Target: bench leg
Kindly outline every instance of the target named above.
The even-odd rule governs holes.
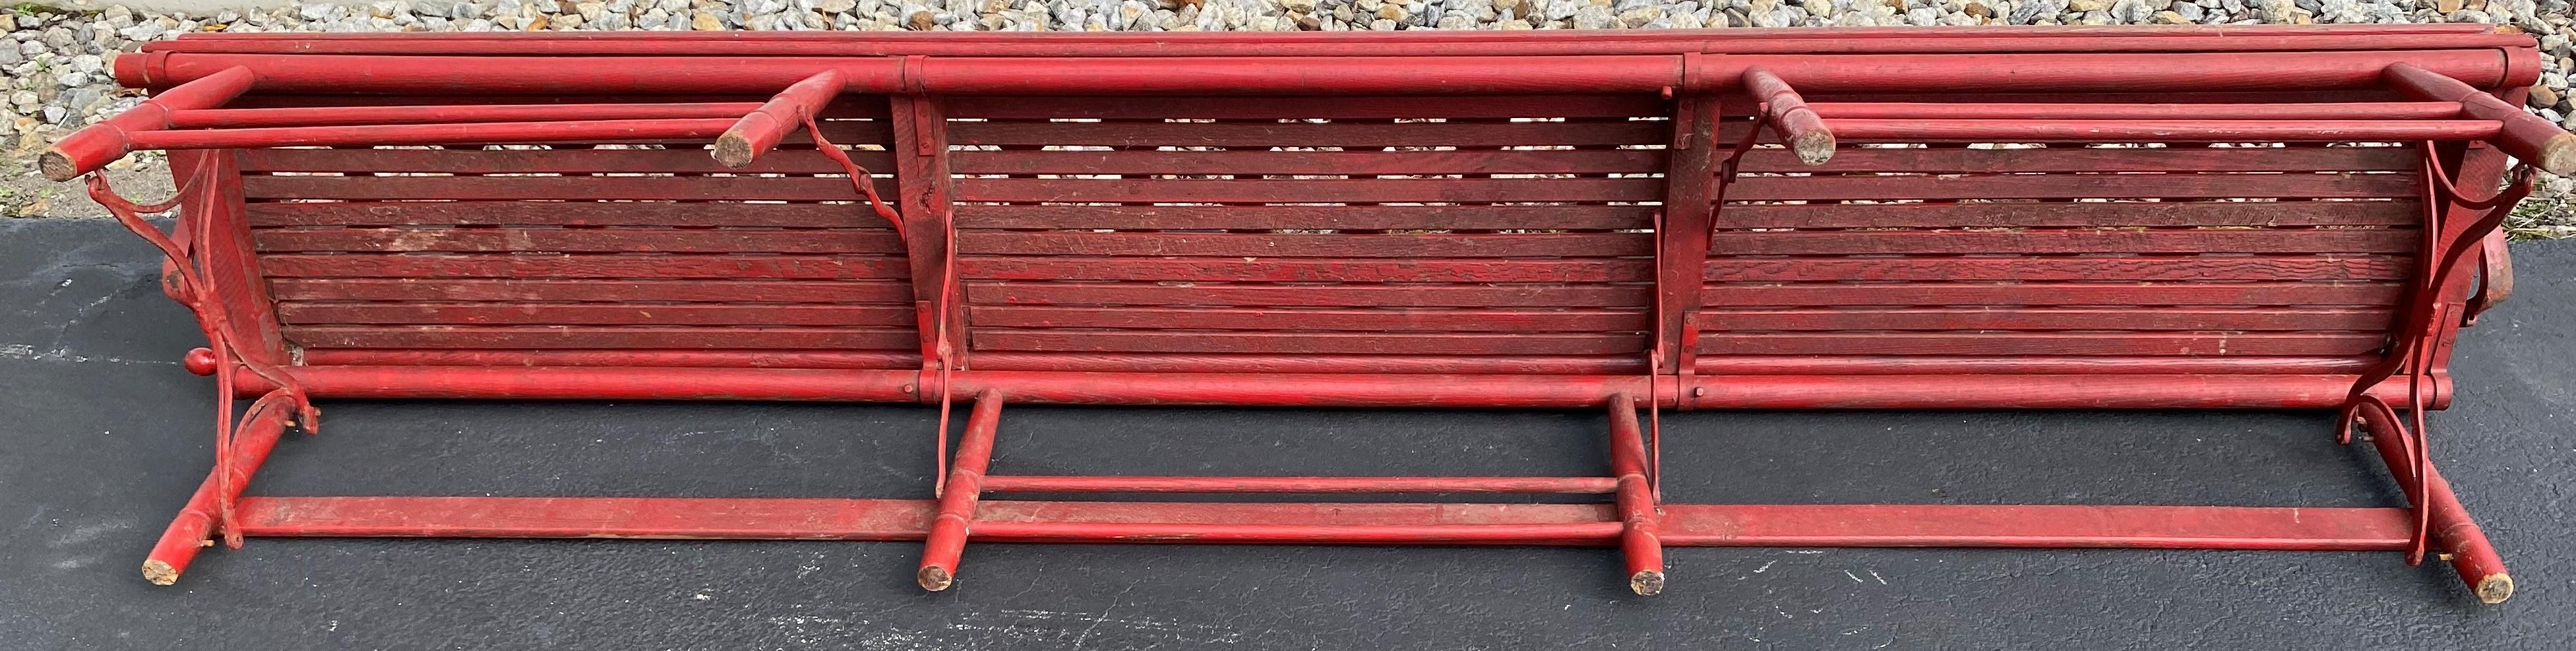
[[[966,432],[957,449],[948,480],[927,533],[924,555],[916,576],[919,586],[930,591],[943,591],[953,584],[955,571],[970,531],[972,519],[983,488],[982,483],[993,449],[998,417],[1002,401],[997,391],[987,390],[976,398],[974,410],[968,420]]]
[[[1652,488],[1646,476],[1646,451],[1633,397],[1621,394],[1612,398],[1610,406],[1611,465],[1617,480],[1615,503],[1623,522],[1620,544],[1631,589],[1639,595],[1655,595],[1663,590],[1665,579],[1662,545],[1659,538],[1660,519]]]
[[[234,442],[231,476],[227,482],[216,475],[223,472],[220,464],[200,485],[164,532],[142,565],[142,573],[147,580],[157,585],[173,585],[201,550],[213,544],[212,536],[217,533],[219,506],[221,502],[237,500],[282,436],[290,416],[286,409],[260,410],[243,428]],[[231,494],[223,494],[227,485]]]
[[[2427,462],[2424,495],[2412,508],[2429,510],[2429,544],[2432,555],[2449,562],[2465,584],[2482,603],[2501,604],[2513,595],[2514,583],[2503,562],[2482,530],[2468,514],[2445,479]],[[2359,411],[2371,441],[2394,478],[2402,485],[2412,485],[2414,468],[2408,463],[2409,434],[2385,412],[2365,408]]]

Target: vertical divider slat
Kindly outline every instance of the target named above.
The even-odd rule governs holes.
[[[946,254],[950,243],[950,175],[946,118],[939,99],[925,94],[897,94],[892,96],[892,139],[888,146],[897,164],[896,175],[900,196],[896,203],[905,220],[906,250],[920,331],[924,370],[929,371],[935,363],[941,330],[938,319],[946,318],[953,361],[962,363],[967,352],[964,306],[945,304],[943,293]]]

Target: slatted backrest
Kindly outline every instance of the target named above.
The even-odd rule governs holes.
[[[655,351],[740,351],[737,363],[776,366],[845,365],[854,352],[896,359],[919,350],[903,243],[858,197],[846,175],[800,136],[747,169],[727,169],[710,160],[702,142],[637,142],[542,146],[274,149],[237,151],[251,234],[288,342],[304,351],[351,349],[420,351],[430,355],[484,351],[546,351],[550,363],[582,363],[585,352],[605,352],[601,364]],[[826,110],[825,134],[873,171],[891,171],[885,98],[850,96]],[[384,98],[404,104],[489,103],[490,98]],[[892,196],[895,181],[880,174],[879,191]]]
[[[1801,166],[1785,149],[1756,149],[1744,159],[1745,174],[1727,189],[1705,274],[1698,369],[1718,373],[1871,373],[2053,368],[2057,372],[2351,372],[2384,347],[2403,280],[2413,274],[2425,206],[2422,144],[2358,143],[1959,144],[1845,146],[1824,167]]]
[[[1570,368],[1588,360],[1640,360],[1648,348],[1653,272],[1652,216],[1663,196],[1668,106],[1654,96],[1430,97],[949,98],[946,108],[960,264],[972,328],[970,347],[981,357],[1062,355],[1068,369],[1096,359],[1186,359],[1190,371],[1258,371],[1307,355],[1362,355],[1435,361],[1388,370],[1459,369],[1517,371]]]

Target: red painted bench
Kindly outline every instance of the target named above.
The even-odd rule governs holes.
[[[171,149],[181,220],[167,238],[93,176],[94,193],[170,254],[169,293],[196,309],[213,343],[189,361],[252,405],[219,413],[219,466],[145,563],[147,578],[169,584],[210,537],[371,536],[927,539],[921,585],[947,588],[965,541],[1618,544],[1635,591],[1660,591],[1664,545],[2124,547],[2396,551],[2448,560],[2484,602],[2511,595],[2506,569],[2429,462],[2424,412],[2447,404],[2449,342],[2511,286],[2496,227],[2536,168],[2576,172],[2576,138],[2516,108],[2539,71],[2533,39],[2460,25],[2340,28],[1978,29],[1571,33],[1069,35],[894,34],[190,35],[115,61],[118,78],[157,97],[46,152],[44,170],[71,179],[133,150]],[[2338,410],[2375,445],[2412,505],[2388,508],[1661,504],[1654,423],[1667,411],[1779,408],[2272,408]],[[915,402],[972,409],[936,499],[614,499],[242,497],[289,422],[311,431],[320,398],[708,399]],[[1000,406],[1004,403],[1606,408],[1612,456],[1600,477],[1078,477],[987,474]],[[1602,504],[985,502],[987,493],[1600,493]]]

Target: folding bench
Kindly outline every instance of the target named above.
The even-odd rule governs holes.
[[[2430,461],[2426,412],[2448,404],[2450,342],[2512,286],[2497,226],[2538,170],[2576,172],[2576,137],[2517,109],[2540,69],[2533,39],[2467,26],[1750,30],[1590,33],[1208,34],[624,33],[524,35],[191,34],[114,61],[119,81],[156,97],[45,152],[44,171],[71,180],[134,150],[170,150],[179,220],[167,235],[92,174],[93,194],[169,256],[164,289],[196,312],[211,342],[186,362],[250,405],[222,401],[214,470],[143,564],[151,582],[172,584],[202,547],[252,536],[576,537],[926,540],[919,584],[949,588],[966,541],[1618,545],[1636,593],[1662,590],[1664,545],[2054,547],[2388,551],[2448,561],[2480,601],[2505,601],[2514,582]],[[2340,409],[2339,438],[2364,431],[2410,504],[2391,508],[2037,505],[1780,505],[1660,503],[1657,422],[1666,410],[1789,409]],[[767,499],[243,496],[283,429],[316,430],[314,400],[345,398],[909,401],[941,410],[937,497]],[[1005,403],[1593,409],[1607,412],[1605,472],[1586,477],[1028,476],[988,463]],[[1598,503],[1005,502],[1011,493],[1590,494]],[[968,411],[951,455],[950,410]]]

